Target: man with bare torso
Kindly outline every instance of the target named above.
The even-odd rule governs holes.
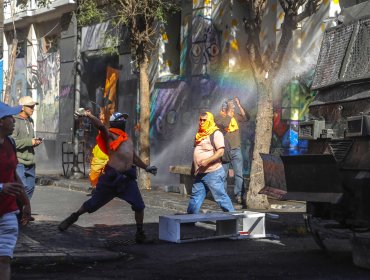
[[[116,112],[110,117],[110,127],[108,130],[102,122],[88,111],[77,113],[80,116],[88,117],[93,125],[99,130],[99,134],[97,141],[100,148],[108,155],[109,159],[103,173],[99,178],[96,189],[91,198],[84,203],[77,212],[73,213],[61,223],[58,227],[60,231],[64,231],[77,220],[79,216],[87,212],[90,213],[94,212],[110,201],[116,196],[128,202],[135,213],[135,219],[137,227],[136,238],[136,243],[143,243],[145,240],[145,235],[143,229],[144,210],[145,206],[136,181],[136,166],[156,175],[157,171],[157,167],[147,165],[138,157],[134,151],[134,146],[132,141],[125,132],[125,126],[127,115]]]

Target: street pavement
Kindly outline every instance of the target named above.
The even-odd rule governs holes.
[[[136,229],[133,213],[128,204],[118,199],[112,201],[95,213],[82,215],[79,220],[65,232],[59,232],[57,225],[71,213],[77,210],[88,197],[89,189],[89,184],[86,179],[72,180],[57,176],[38,177],[38,185],[31,202],[33,216],[37,219],[21,229],[14,257],[14,262],[19,265],[34,264],[90,262],[130,258],[125,249],[126,245],[142,246],[134,243],[134,236]],[[186,212],[189,197],[178,193],[167,192],[158,187],[151,190],[141,190],[146,206],[144,223],[149,242],[158,243],[158,228],[159,216]],[[278,235],[290,234],[290,233],[302,235],[306,234],[303,223],[302,214],[305,210],[305,205],[300,202],[285,202],[271,201],[272,208],[265,212],[278,214],[280,219],[266,220],[267,233]],[[210,199],[206,199],[202,208],[202,212],[209,212],[220,211],[215,202]],[[243,211],[239,205],[234,206],[239,211]]]

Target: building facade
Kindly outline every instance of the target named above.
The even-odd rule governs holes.
[[[163,177],[157,176],[159,181],[168,181],[172,177],[167,173],[169,165],[190,164],[193,139],[196,130],[198,111],[205,109],[217,114],[222,100],[226,98],[239,97],[243,106],[253,118],[241,126],[245,173],[248,174],[253,146],[257,95],[253,75],[246,62],[245,44],[247,37],[243,25],[243,18],[248,9],[244,0],[183,0],[181,10],[172,16],[159,29],[159,41],[157,51],[152,55],[150,68],[151,86],[151,144],[152,162],[160,166]],[[46,139],[44,146],[38,148],[37,157],[40,168],[62,169],[62,143],[72,140],[76,65],[76,38],[77,30],[76,19],[72,12],[77,8],[74,0],[55,0],[47,7],[38,9],[34,0],[30,0],[27,6],[5,7],[4,71],[9,69],[11,44],[15,34],[19,42],[11,93],[11,103],[15,104],[22,95],[30,95],[40,103],[35,113],[37,135]],[[314,69],[323,33],[326,27],[334,23],[342,5],[354,5],[356,1],[325,0],[316,14],[301,24],[295,32],[283,76],[274,89],[274,121],[272,152],[294,154],[304,153],[306,143],[297,140],[297,123],[304,118],[309,104],[315,93],[310,91],[310,74]],[[107,68],[116,73],[116,84],[115,109],[130,113],[128,132],[135,138],[135,127],[138,123],[138,77],[131,54],[129,35],[126,29],[119,30],[120,43],[118,55],[108,55],[100,50],[105,48],[103,35],[111,29],[107,22],[82,28],[81,45],[81,65],[80,106],[91,108],[97,113],[102,92],[107,85]],[[269,0],[260,37],[263,51],[276,47],[280,37],[283,14],[278,0]],[[85,151],[88,155],[96,133],[87,122],[78,125],[81,138],[85,143]]]

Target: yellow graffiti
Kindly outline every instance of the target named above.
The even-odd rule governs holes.
[[[235,39],[233,39],[230,43],[230,47],[234,50],[239,50],[238,41]]]
[[[324,32],[326,28],[326,24],[324,23],[322,23],[320,27],[321,27],[321,31]]]
[[[284,18],[285,13],[283,11],[281,12],[280,12],[278,17],[281,22]]]
[[[163,33],[162,36],[162,40],[166,42],[168,42],[168,35],[165,33]]]

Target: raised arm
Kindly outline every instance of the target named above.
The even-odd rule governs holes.
[[[76,116],[81,117],[85,117],[89,118],[92,125],[100,131],[104,139],[108,140],[109,136],[109,132],[108,130],[100,120],[92,114],[90,110],[83,110],[83,112],[82,112],[79,110],[78,109],[75,113]]]
[[[250,115],[249,114],[241,105],[240,101],[238,97],[234,97],[234,100],[240,112],[240,114],[239,114],[241,117],[243,121],[248,121],[250,119]]]

